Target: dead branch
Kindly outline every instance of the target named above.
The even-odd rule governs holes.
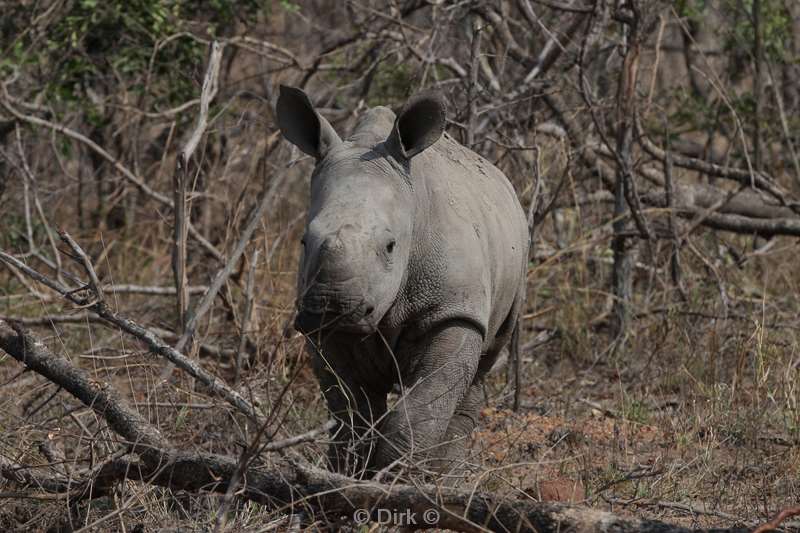
[[[682,272],[680,260],[680,249],[681,245],[678,236],[677,223],[675,219],[674,204],[674,193],[672,156],[669,151],[669,144],[667,144],[667,151],[663,166],[664,178],[664,190],[666,205],[669,210],[667,223],[668,227],[668,231],[671,237],[670,271],[673,284],[675,286],[684,302],[689,300],[682,282]],[[669,136],[667,131],[665,137],[668,142]]]
[[[789,198],[787,193],[781,189],[769,175],[759,171],[753,171],[720,165],[673,153],[671,155],[674,165],[680,167],[731,180],[746,186],[765,191],[779,201],[781,206],[789,207],[796,213],[800,213],[800,203]],[[666,152],[650,140],[639,125],[636,126],[639,131],[638,140],[645,151],[653,157],[663,162],[666,157]]]
[[[34,205],[37,213],[46,230],[46,235],[53,254],[55,263],[54,265],[56,273],[57,279],[61,280],[62,271],[61,259],[58,251],[53,233],[47,217],[44,212],[38,193],[38,187],[35,176],[31,170],[22,146],[21,130],[17,122],[15,129],[15,133],[19,157],[24,177],[24,184],[26,192],[29,186],[32,192]],[[29,245],[33,248],[35,245],[29,232]],[[30,224],[28,217],[27,206],[26,209],[26,225]]]
[[[637,112],[636,103],[636,89],[638,77],[641,30],[641,6],[634,0],[627,4],[632,11],[632,17],[629,23],[623,27],[625,38],[623,63],[618,79],[616,101],[616,148],[614,155],[617,165],[614,189],[614,236],[611,243],[614,259],[612,274],[612,288],[614,296],[612,330],[614,337],[623,338],[627,335],[631,313],[630,308],[633,296],[632,277],[632,244],[623,234],[626,230],[628,214],[643,237],[648,239],[652,237],[649,226],[641,214],[641,206],[633,175],[633,159],[632,148],[634,132],[634,117]]]
[[[529,68],[533,68],[536,64],[527,52],[517,41],[514,37],[506,21],[490,4],[476,6],[474,9],[486,23],[491,24],[506,47],[510,56],[515,60]]]
[[[218,91],[219,81],[219,73],[224,45],[217,41],[214,41],[211,46],[211,52],[201,91],[200,106],[200,111],[195,129],[180,154],[180,159],[185,168],[193,155],[202,137],[205,133],[208,123],[209,106],[211,102],[215,97]]]
[[[200,105],[200,110],[195,128],[176,160],[175,169],[173,175],[173,198],[174,210],[172,264],[177,299],[178,329],[183,333],[186,323],[186,315],[188,307],[188,300],[186,264],[187,249],[186,244],[188,227],[190,223],[187,207],[187,191],[190,179],[190,163],[196,149],[208,126],[208,116],[210,104],[218,92],[219,72],[222,57],[223,47],[218,41],[212,43],[210,57],[201,92]]]
[[[164,296],[172,296],[176,294],[176,288],[173,286],[148,286],[129,284],[107,284],[102,287],[105,292],[117,294],[163,295]],[[186,290],[188,294],[200,294],[208,290],[207,286],[200,285],[198,286],[187,286]]]
[[[576,13],[588,14],[593,12],[593,7],[589,6],[585,7],[580,5],[565,4],[548,0],[531,0],[536,3],[558,11]],[[527,4],[529,0],[522,0],[522,2]]]
[[[177,311],[177,328],[182,332],[186,322],[186,315],[189,297],[187,288],[188,282],[186,270],[187,247],[187,227],[189,220],[187,210],[187,184],[189,180],[188,171],[188,162],[183,162],[180,155],[176,161],[176,166],[173,176],[173,201],[174,205],[173,214],[173,231],[172,264],[175,288]]]
[[[575,35],[585,19],[585,15],[593,12],[594,8],[575,8],[571,9],[567,6],[561,11],[567,11],[574,14],[566,23],[561,31],[551,32],[542,24],[540,18],[536,16],[528,0],[520,0],[518,4],[531,25],[531,30],[535,31],[542,30],[549,34],[549,39],[538,55],[535,65],[523,80],[523,85],[529,84],[551,68],[566,49],[565,43]]]
[[[379,509],[406,509],[416,517],[415,528],[441,528],[462,531],[519,531],[543,533],[570,531],[577,533],[614,530],[623,533],[698,533],[712,530],[684,528],[650,520],[623,519],[605,511],[550,502],[499,499],[491,495],[431,485],[386,484],[353,479],[298,462],[280,461],[268,469],[248,466],[243,478],[245,482],[238,493],[241,497],[279,509],[302,506],[314,511],[317,518],[324,518],[333,523],[353,521],[354,513],[363,509],[375,520]],[[87,487],[86,495],[95,496],[104,491],[88,489],[96,485],[106,487],[125,480],[137,480],[178,490],[225,493],[239,466],[237,459],[220,455],[188,452],[174,448],[159,431],[128,406],[107,383],[98,382],[63,358],[51,353],[43,343],[6,321],[0,319],[0,349],[27,367],[59,385],[100,416],[138,459],[113,459],[88,472],[72,486]],[[9,466],[0,467],[0,475],[25,487],[30,480],[19,474],[23,469],[11,466],[13,473],[8,476]],[[63,487],[44,483],[39,489],[63,494]],[[745,533],[745,528],[714,529],[715,533]]]
[[[478,84],[478,73],[480,61],[482,30],[480,23],[476,19],[472,21],[472,34],[470,74],[468,90],[468,107],[466,123],[467,127],[466,134],[466,147],[473,147],[475,140],[477,96],[476,92]]]
[[[208,311],[214,299],[221,288],[233,271],[251,238],[264,213],[283,186],[286,177],[281,174],[272,180],[269,186],[264,189],[256,205],[252,207],[238,241],[223,267],[215,275],[209,287],[188,318],[183,336],[176,345],[176,349],[181,350],[194,333],[200,320]]]
[[[202,368],[199,364],[172,347],[151,331],[131,320],[114,313],[105,302],[95,297],[86,297],[78,296],[76,291],[68,289],[57,282],[41,274],[10,255],[0,251],[0,261],[12,266],[31,278],[47,286],[60,294],[79,307],[90,310],[107,322],[144,342],[152,352],[165,358],[178,367],[182,369],[208,387],[210,391],[222,397],[254,421],[258,421],[259,417],[253,405],[219,379]]]
[[[79,132],[60,124],[31,115],[24,114],[15,108],[12,103],[19,105],[7,92],[3,85],[4,96],[0,100],[0,104],[12,115],[18,120],[34,125],[44,127],[68,137],[85,145],[111,164],[123,177],[144,194],[169,208],[174,210],[174,203],[166,196],[156,191],[147,185],[144,180],[137,176],[117,158],[89,138]],[[222,261],[223,257],[213,244],[203,237],[190,222],[187,229],[194,239],[215,259]]]
[[[4,316],[0,314],[0,318],[12,322],[17,323],[25,327],[52,327],[58,324],[98,324],[109,326],[108,322],[95,313],[84,311],[74,313],[46,315],[34,317]],[[234,360],[237,354],[236,350],[204,342],[196,345],[201,356],[212,357],[218,359]],[[181,337],[176,332],[157,327],[148,327],[154,334],[168,342],[176,341]]]
[[[286,448],[295,446],[303,443],[315,441],[319,437],[324,435],[337,425],[337,420],[331,419],[321,426],[302,434],[287,438],[283,440],[271,442],[262,447],[263,450],[267,452],[272,452],[282,450]]]
[[[780,235],[800,237],[800,219],[785,219],[781,218],[769,219],[756,219],[733,214],[708,213],[702,209],[687,207],[678,207],[680,215],[692,217],[699,217],[704,216],[703,225],[710,228],[744,234],[757,235],[768,238]]]
[[[780,190],[775,188],[763,174],[755,174],[753,180],[765,191],[771,191],[775,203],[769,203],[755,191],[743,191],[733,196],[718,188],[709,185],[681,183],[673,180],[674,198],[674,207],[678,215],[684,218],[697,218],[703,216],[702,225],[714,229],[738,233],[771,237],[780,235],[797,236],[800,229],[800,217],[794,218],[799,204],[791,200]],[[603,158],[614,159],[611,150],[598,143],[588,141],[580,126],[565,110],[565,104],[557,94],[551,93],[544,96],[545,101],[564,127],[563,133],[588,169],[599,172],[607,188],[613,189],[613,172]],[[670,152],[670,158],[673,165],[725,178],[730,177],[733,181],[750,185],[750,174],[744,170],[721,166]],[[664,193],[648,192],[641,195],[641,200],[646,205],[664,207],[668,206]],[[641,134],[637,138],[648,153],[663,162],[667,154]],[[663,171],[645,167],[637,171],[662,188],[666,185]],[[562,132],[551,128],[547,130],[548,134],[560,137]],[[713,212],[707,212],[713,207]]]
[[[234,384],[238,385],[246,346],[248,341],[247,333],[252,316],[255,285],[255,273],[259,255],[259,249],[255,249],[252,255],[251,259],[246,283],[244,307],[242,313],[239,340],[235,357],[235,369]]]
[[[72,238],[66,231],[60,231],[59,235],[64,242],[68,245],[79,261],[89,278],[89,288],[96,299],[100,302],[104,301],[104,296],[102,290],[102,286],[96,273],[91,261],[88,256],[83,250]]]
[[[92,379],[82,371],[73,366],[67,359],[53,355],[42,342],[25,332],[19,327],[2,320],[0,324],[0,348],[32,370],[60,386],[86,405],[91,407],[105,419],[111,429],[125,440],[132,453],[140,453],[147,454],[165,447],[166,442],[161,433],[128,407],[116,394],[111,387]]]

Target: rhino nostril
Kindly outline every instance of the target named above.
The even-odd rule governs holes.
[[[374,306],[368,305],[365,309],[365,316],[370,316],[374,311],[375,310]]]

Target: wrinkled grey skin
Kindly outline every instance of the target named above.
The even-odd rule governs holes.
[[[315,111],[304,92],[282,86],[276,111],[280,128],[287,139],[317,160],[311,181],[310,205],[298,278],[298,314],[295,327],[307,336],[314,368],[332,415],[339,421],[329,453],[332,469],[351,474],[365,468],[372,471],[387,467],[401,457],[413,465],[429,459],[428,468],[447,469],[463,455],[465,439],[475,427],[482,393],[481,381],[512,334],[524,299],[529,238],[525,216],[510,182],[496,167],[444,134],[445,110],[441,97],[433,93],[412,98],[397,117],[389,108],[377,107],[365,112],[350,138],[342,141],[327,121]],[[387,396],[398,383],[403,391],[400,400],[387,411]]]

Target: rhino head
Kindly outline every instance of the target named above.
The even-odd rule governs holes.
[[[360,123],[351,139],[342,140],[327,120],[315,110],[306,94],[299,89],[282,86],[276,109],[278,124],[285,138],[317,161],[311,179],[310,202],[298,275],[298,287],[296,329],[305,333],[326,330],[366,333],[374,332],[395,302],[405,281],[415,239],[419,207],[410,170],[411,160],[438,140],[445,128],[444,102],[438,94],[424,94],[409,100],[397,117],[388,108],[375,108],[368,112],[370,119]]]

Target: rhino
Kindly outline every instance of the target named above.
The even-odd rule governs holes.
[[[363,112],[351,136],[343,141],[302,90],[281,85],[276,108],[277,123],[285,139],[316,160],[310,183],[310,200],[298,271],[296,329],[306,336],[314,372],[335,423],[328,455],[331,468],[342,473],[374,472],[404,464],[430,468],[433,472],[452,468],[462,460],[469,435],[474,430],[483,395],[482,382],[514,331],[525,300],[529,237],[526,218],[513,187],[502,171],[446,134],[446,106],[441,93],[423,92],[409,99],[397,114],[382,105]],[[390,409],[386,400],[399,390],[399,398]]]

